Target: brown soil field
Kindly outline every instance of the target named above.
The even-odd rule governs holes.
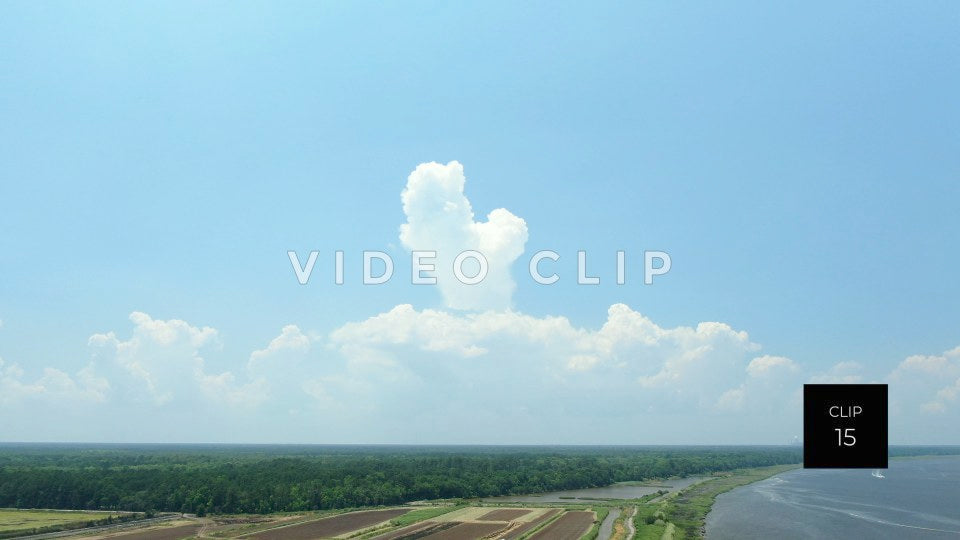
[[[510,521],[527,514],[531,512],[530,510],[522,509],[497,509],[489,512],[478,518],[478,520],[487,521]]]
[[[389,509],[387,510],[377,510],[352,512],[301,524],[267,530],[249,537],[260,540],[311,540],[319,538],[329,538],[377,524],[407,513],[410,509]]]
[[[280,526],[288,522],[301,521],[308,517],[302,514],[292,514],[281,516],[266,516],[260,515],[238,516],[219,516],[211,518],[212,522],[203,533],[210,533],[202,536],[231,537],[236,535],[251,534],[257,531]]]
[[[504,524],[492,523],[461,523],[453,527],[424,537],[424,540],[475,540],[492,534],[504,528]]]
[[[443,524],[431,521],[424,521],[407,526],[402,528],[373,538],[372,540],[397,540],[405,538],[421,537],[431,533],[432,530],[440,528]]]
[[[538,519],[521,525],[511,530],[501,537],[505,540],[514,540],[526,533],[526,532],[547,521],[562,511],[559,509],[555,509],[547,512]]]
[[[587,511],[568,511],[557,520],[531,537],[533,539],[566,540],[578,540],[582,535],[586,533],[595,520],[595,513]]]
[[[195,536],[202,526],[197,524],[154,529],[120,535],[113,537],[119,540],[177,540],[190,537]]]

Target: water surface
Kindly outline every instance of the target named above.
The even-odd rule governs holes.
[[[615,521],[619,516],[621,511],[619,508],[611,508],[608,515],[604,520],[599,528],[597,540],[609,540],[613,532],[613,525]]]
[[[814,538],[864,538],[887,539],[920,538],[960,538],[960,457],[943,457],[890,460],[890,469],[882,471],[884,478],[873,477],[870,470],[838,469],[800,469],[787,472],[728,492],[718,497],[706,521],[707,537],[712,540],[732,538],[776,538],[780,540]]]

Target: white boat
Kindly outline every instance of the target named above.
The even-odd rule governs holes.
[[[882,474],[880,469],[876,469],[870,474],[874,477],[879,478],[884,478],[886,477]]]

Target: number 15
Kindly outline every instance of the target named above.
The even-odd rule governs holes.
[[[853,433],[855,430],[854,428],[850,428],[844,429],[836,428],[835,431],[837,432],[838,442],[838,446],[854,446],[856,443],[856,439]]]

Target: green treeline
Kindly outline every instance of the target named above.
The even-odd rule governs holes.
[[[602,486],[616,482],[708,473],[739,468],[798,463],[802,459],[800,447],[442,447],[358,446],[42,445],[0,444],[0,507],[184,512],[193,513],[262,513],[343,508],[394,504],[424,499],[481,497]],[[960,447],[891,447],[891,455],[958,454]]]
[[[787,447],[512,447],[239,447],[149,446],[29,447],[21,445],[0,445],[0,507],[72,509],[103,509],[204,513],[262,513],[327,509],[394,504],[423,499],[479,497],[609,485],[613,482],[705,473],[721,470],[798,462],[801,458],[799,448]]]

